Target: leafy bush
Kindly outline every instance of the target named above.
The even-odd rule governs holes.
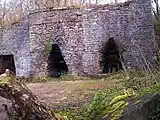
[[[106,100],[107,94],[101,91],[97,93],[96,93],[92,101],[87,110],[88,117],[90,120],[93,119],[97,119],[98,120],[98,116],[96,115],[100,115],[102,112],[103,109],[104,111],[106,104]]]
[[[160,94],[160,83],[157,83],[149,87],[143,88],[142,88],[138,90],[139,96],[144,96],[148,94]]]
[[[99,120],[100,118],[101,117],[102,117],[103,112],[106,108],[106,106],[113,98],[122,94],[123,92],[123,90],[124,88],[120,86],[112,86],[114,87],[101,91],[97,92],[94,97],[90,104],[89,105],[87,111],[87,120]]]
[[[86,111],[87,113],[86,107],[82,106],[81,107],[71,108],[66,108],[55,112],[58,113],[61,117],[62,115],[64,119],[67,120],[90,120],[86,118],[88,117],[85,115],[87,115]]]
[[[148,94],[151,94],[160,93],[160,75],[159,73],[145,74],[145,72],[140,71],[136,71],[132,70],[134,71],[129,71],[129,79],[125,80],[124,83],[124,87],[123,85],[115,86],[111,88],[98,92],[94,97],[89,106],[87,110],[87,116],[88,116],[86,120],[99,120],[102,116],[106,117],[110,117],[109,116],[114,120],[118,119],[122,113],[124,109],[128,104],[129,103],[125,102],[125,99],[128,99],[132,97],[144,96]],[[137,94],[132,96],[128,95],[130,94],[123,93],[124,88],[132,90],[133,89],[135,90]],[[152,114],[151,113],[152,118],[159,117],[159,115],[155,113],[160,110],[157,107]],[[110,104],[113,103],[115,104]],[[113,102],[114,101],[116,102]]]

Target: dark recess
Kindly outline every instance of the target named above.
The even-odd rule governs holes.
[[[0,74],[3,74],[7,68],[8,69],[11,70],[15,75],[16,73],[14,61],[14,57],[11,53],[11,55],[0,55]]]
[[[52,44],[52,49],[49,56],[48,57],[48,68],[47,66],[48,73],[50,77],[59,77],[63,74],[66,74],[68,72],[68,68],[65,61],[63,57],[60,49],[58,45],[56,44]]]
[[[122,70],[122,66],[119,54],[118,48],[114,40],[114,38],[109,38],[109,39],[104,46],[101,52],[102,54],[102,62],[101,60],[102,73],[111,73],[115,71],[118,72],[116,71]]]

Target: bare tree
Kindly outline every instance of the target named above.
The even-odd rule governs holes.
[[[1,26],[5,26],[9,24],[14,24],[20,22],[20,21],[23,17],[27,15],[30,10],[41,9],[49,8],[54,7],[82,7],[87,5],[88,4],[89,6],[93,4],[95,4],[94,5],[99,3],[102,0],[95,0],[95,2],[93,3],[93,0],[12,0],[8,1],[8,0],[2,2],[2,0],[0,0],[0,21]]]
[[[156,20],[160,20],[160,8],[158,0],[153,0],[154,4],[155,4],[155,8],[153,10],[154,15],[156,19]]]
[[[1,0],[0,3],[0,11],[1,15],[0,13],[0,20],[2,25],[4,23],[4,19],[6,15],[6,10],[7,12],[6,7],[6,1],[2,2]]]
[[[118,0],[115,0],[115,3],[118,3]]]

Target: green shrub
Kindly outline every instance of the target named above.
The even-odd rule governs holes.
[[[87,110],[87,114],[89,115],[87,115],[90,120],[95,119],[96,120],[97,119],[98,120],[98,116],[96,115],[100,115],[102,112],[103,109],[104,111],[106,104],[106,100],[107,94],[101,91],[97,93],[96,93],[92,101]]]
[[[87,109],[87,120],[99,120],[105,109],[107,104],[115,97],[120,95],[124,92],[123,91],[124,88],[120,86],[112,86],[114,87],[101,91],[97,92],[89,105]]]
[[[148,94],[160,94],[160,83],[155,83],[157,84],[152,85],[149,87],[139,89],[138,92],[139,96],[144,96]]]
[[[126,100],[132,98],[136,97],[136,93],[135,95],[134,91],[129,90],[125,90],[123,95],[115,96],[117,97],[113,98],[109,104],[107,104],[107,106],[103,112],[104,116],[103,118],[108,118],[108,119],[110,118],[111,120],[115,120],[119,119],[122,115],[122,113],[123,113],[125,109],[129,104]]]
[[[55,112],[57,113],[62,116],[64,116],[62,117],[66,119],[64,120],[91,120],[89,119],[88,119],[86,115],[87,115],[86,111],[87,113],[86,107],[82,106],[81,107],[77,107],[73,108],[72,106],[72,108],[68,108],[57,111]]]
[[[148,74],[150,73],[146,73],[141,71],[141,74],[140,71],[136,72],[134,72],[128,75],[130,76],[129,79],[125,80],[124,82],[124,86],[127,88],[131,88],[135,90],[138,90],[149,87],[155,84],[160,82],[160,73],[158,72]]]
[[[129,76],[129,79],[125,80],[124,83],[124,84],[107,89],[99,92],[95,95],[88,108],[87,115],[88,113],[88,117],[86,117],[90,120],[99,120],[102,115],[107,118],[110,114],[111,120],[115,120],[118,119],[128,104],[125,100],[131,98],[132,97],[127,94],[124,94],[123,91],[126,87],[126,89],[135,90],[137,94],[133,97],[144,96],[150,94],[160,93],[160,76],[159,72],[150,74],[145,74],[145,72],[133,70],[128,72]],[[115,103],[111,105],[110,105],[110,101],[112,101],[111,103]],[[157,113],[156,112],[152,113],[154,114]],[[156,109],[157,112],[159,109]],[[159,116],[158,114],[157,116]],[[156,117],[152,117],[154,118]],[[116,102],[113,102],[114,101]]]

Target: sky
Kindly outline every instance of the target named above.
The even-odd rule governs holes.
[[[99,3],[102,4],[111,3],[115,1],[116,0],[99,0]],[[123,2],[128,0],[118,0],[118,2]],[[10,0],[1,0],[2,2],[7,1],[12,1]],[[94,2],[97,0],[92,0],[94,4]],[[160,0],[159,0],[159,4],[160,4]]]
[[[107,3],[114,2],[114,0],[99,0],[101,4],[102,3]],[[122,2],[125,1],[127,0],[125,0],[118,0]],[[7,0],[1,0],[3,2]],[[93,2],[97,0],[92,0]],[[12,0],[8,0],[6,1],[10,1]]]
[[[99,0],[101,4],[102,3],[110,3],[116,1],[114,0]],[[127,0],[118,0],[119,2],[123,2]],[[96,0],[92,0],[94,1]]]

